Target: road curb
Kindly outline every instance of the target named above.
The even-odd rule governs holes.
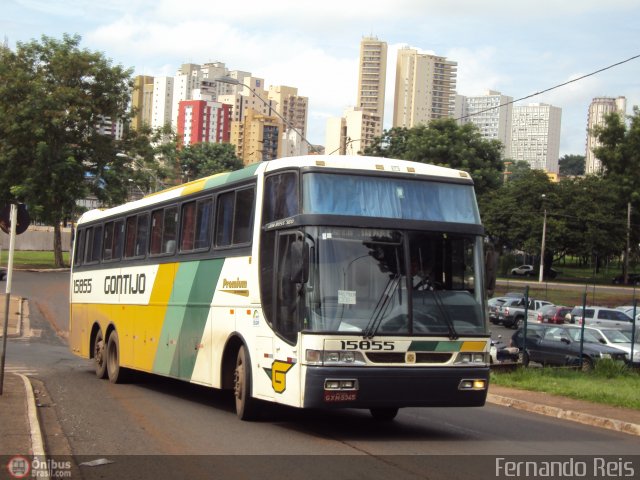
[[[633,435],[640,436],[640,425],[615,419],[606,418],[588,414],[535,403],[523,400],[488,393],[487,402],[494,404],[513,408],[557,418],[568,420],[587,425],[608,429]]]
[[[27,407],[27,414],[29,422],[32,452],[34,459],[38,458],[40,467],[38,473],[38,478],[49,478],[49,473],[48,471],[43,439],[37,413],[36,402],[31,383],[27,376],[17,373],[18,376],[22,378],[25,387]]]

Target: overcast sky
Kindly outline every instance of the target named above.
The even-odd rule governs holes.
[[[517,99],[585,75],[640,54],[640,3],[636,0],[399,0],[388,1],[364,0],[242,0],[238,1],[168,0],[1,0],[0,31],[12,49],[17,42],[39,39],[43,34],[61,39],[62,33],[81,34],[83,48],[101,51],[116,64],[134,68],[135,75],[173,76],[182,63],[224,62],[229,69],[249,71],[268,85],[285,85],[297,87],[300,95],[309,97],[309,141],[324,145],[326,118],[339,116],[356,102],[359,47],[362,36],[374,36],[389,43],[385,120],[385,128],[391,127],[396,51],[404,45],[443,56],[458,63],[457,93],[476,96],[491,88]],[[594,96],[627,97],[627,114],[640,102],[640,58],[520,103],[543,102],[562,108],[561,154],[585,154],[586,121],[589,104]]]

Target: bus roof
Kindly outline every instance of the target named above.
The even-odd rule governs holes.
[[[314,167],[324,167],[333,169],[360,170],[395,173],[405,173],[412,176],[417,175],[436,177],[462,179],[472,182],[470,175],[466,172],[458,170],[434,165],[389,158],[348,155],[306,155],[308,156],[287,157],[275,160],[261,162],[250,165],[240,170],[216,174],[160,191],[146,196],[142,199],[130,202],[108,209],[96,209],[85,212],[77,222],[80,224],[132,211],[168,200],[247,179],[264,172],[269,172],[287,168]]]

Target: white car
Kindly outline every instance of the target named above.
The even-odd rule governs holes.
[[[624,331],[619,329],[607,327],[585,326],[584,330],[585,332],[584,341],[598,342],[605,345],[624,351],[626,354],[628,359],[631,354],[631,331]],[[634,366],[640,365],[640,343],[635,342],[634,346],[633,361]]]
[[[529,276],[533,276],[535,274],[534,267],[531,265],[521,265],[512,269],[511,270],[511,275]]]

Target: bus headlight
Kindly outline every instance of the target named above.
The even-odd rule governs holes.
[[[312,365],[365,365],[366,363],[361,352],[349,351],[327,351],[307,349],[305,353],[305,359],[307,364]]]
[[[488,363],[488,353],[484,352],[482,353],[460,352],[456,358],[454,364],[471,364],[480,365]]]

